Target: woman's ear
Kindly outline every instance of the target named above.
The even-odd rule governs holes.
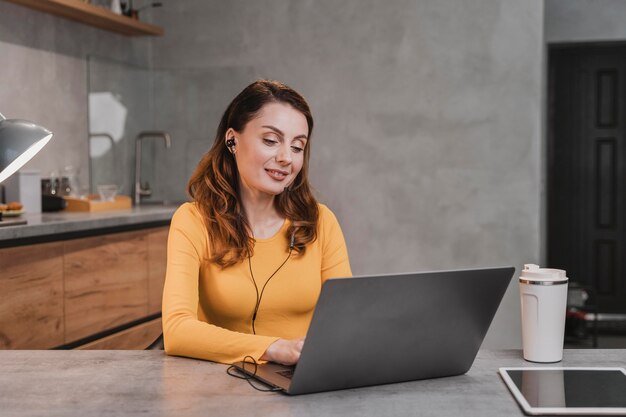
[[[231,138],[226,141],[226,145],[229,150],[232,154],[235,154],[236,150],[235,147],[236,143],[234,138]]]
[[[234,129],[230,128],[226,133],[225,138],[225,143],[228,150],[233,154],[235,154],[236,150],[236,144],[235,133]]]

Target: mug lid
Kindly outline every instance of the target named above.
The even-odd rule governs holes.
[[[566,271],[558,269],[545,268],[541,268],[537,265],[533,264],[525,264],[523,269],[520,275],[520,279],[525,279],[535,281],[567,281],[568,279],[566,276]]]

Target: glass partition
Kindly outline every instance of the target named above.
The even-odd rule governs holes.
[[[150,130],[152,126],[151,74],[149,69],[97,57],[89,56],[88,61],[89,151],[90,181],[90,192],[96,194],[98,185],[113,184],[118,186],[121,194],[132,195],[133,189],[135,159],[135,137],[142,131]]]

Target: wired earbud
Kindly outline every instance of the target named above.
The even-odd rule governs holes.
[[[256,334],[255,327],[255,322],[258,312],[264,291],[266,287],[269,282],[276,274],[286,263],[289,259],[295,246],[295,229],[291,235],[288,254],[286,259],[283,262],[266,281],[261,290],[260,294],[253,274],[251,262],[251,257],[249,252],[248,255],[248,260],[249,268],[251,276],[255,289],[257,298],[255,306],[252,317],[252,328],[253,334]]]
[[[226,145],[230,152],[233,154],[235,153],[235,148],[234,150],[235,145],[235,141],[232,137],[226,141]]]

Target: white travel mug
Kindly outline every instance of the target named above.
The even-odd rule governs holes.
[[[541,268],[537,265],[526,264],[519,278],[521,306],[523,353],[524,359],[528,361],[544,363],[558,362],[562,360],[567,296],[568,279],[565,270]]]

